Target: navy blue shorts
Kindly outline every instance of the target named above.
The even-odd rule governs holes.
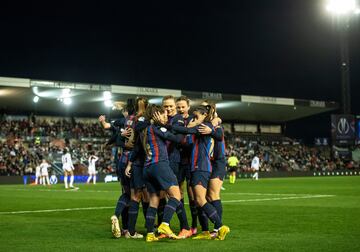
[[[192,187],[194,187],[197,185],[202,185],[203,187],[207,189],[210,178],[211,173],[206,171],[194,171],[192,172],[191,173],[191,178],[190,182]]]
[[[180,164],[180,168],[179,168],[181,176],[183,176],[181,181],[183,182],[186,179],[187,182],[190,183],[191,173],[191,165],[189,164]]]
[[[180,184],[185,181],[185,171],[179,163],[175,162],[169,162],[170,167],[174,173],[176,177],[179,184]]]
[[[125,171],[126,167],[127,164],[122,162],[118,162],[117,167],[117,171],[116,171],[118,178],[119,182],[120,181],[123,188],[127,193],[130,189],[130,178],[125,175]]]
[[[222,182],[224,178],[226,173],[226,168],[225,170],[226,165],[226,161],[224,160],[215,160],[213,161],[212,162],[212,172],[210,178],[211,179],[219,178]]]
[[[145,181],[143,177],[143,166],[138,164],[133,163],[132,166],[130,184],[130,188],[133,189],[143,189],[145,186]]]
[[[175,186],[178,185],[177,179],[175,175],[171,169],[168,162],[160,162],[155,164],[151,164],[150,166],[144,167],[143,172],[143,176],[145,180],[147,189],[149,193],[159,193],[160,191],[169,189],[171,186]]]

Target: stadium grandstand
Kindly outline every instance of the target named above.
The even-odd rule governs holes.
[[[103,114],[109,117],[115,117],[119,115],[113,109],[115,104],[124,104],[129,97],[146,96],[151,103],[160,104],[163,96],[171,94],[176,97],[185,95],[191,99],[191,106],[196,106],[204,100],[208,100],[216,103],[218,112],[223,120],[223,124],[226,134],[227,154],[233,153],[239,157],[240,163],[238,168],[239,176],[246,175],[254,152],[258,153],[261,157],[263,164],[260,171],[265,172],[284,171],[307,172],[331,172],[338,170],[359,168],[359,160],[345,160],[338,156],[338,152],[334,155],[328,139],[318,139],[318,146],[306,146],[302,141],[286,137],[284,133],[284,126],[286,122],[335,110],[339,107],[336,102],[326,101],[303,100],[288,98],[269,97],[203,92],[196,92],[183,90],[139,87],[107,84],[72,83],[59,81],[37,80],[1,77],[0,81],[1,135],[1,144],[0,175],[34,175],[36,165],[44,155],[52,164],[52,174],[61,175],[61,151],[65,145],[70,145],[73,153],[77,174],[86,174],[88,152],[94,151],[100,158],[98,163],[99,173],[104,175],[114,173],[114,165],[111,150],[104,148],[104,144],[111,134],[102,129],[97,119],[99,115]],[[353,156],[357,158],[357,150]]]

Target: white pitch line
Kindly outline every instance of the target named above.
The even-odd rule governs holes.
[[[64,189],[4,189],[2,190],[11,191],[20,191],[37,192],[67,192],[72,191],[83,192],[100,193],[117,193],[121,192],[121,189],[118,190],[120,191],[116,191],[100,190],[82,190]]]
[[[312,194],[282,194],[264,193],[241,193],[233,192],[235,193],[227,192],[221,192],[222,195],[228,195],[226,194],[233,195],[248,195],[265,196],[312,196],[316,195],[317,196],[336,196],[334,195],[330,195]]]
[[[57,212],[78,211],[89,210],[110,209],[115,207],[113,206],[104,206],[102,207],[96,207],[76,208],[58,209],[38,210],[21,211],[5,212],[0,212],[0,215],[11,214],[17,214],[38,213],[44,213]],[[302,199],[319,198],[332,197],[336,195],[311,195],[313,196],[307,195],[309,196],[300,196],[276,198],[251,199],[239,200],[230,200],[222,201],[222,203],[233,203],[248,202],[269,201],[289,200],[292,199]]]
[[[298,199],[302,199],[319,198],[333,197],[336,195],[309,195],[305,196],[299,196],[289,197],[271,198],[255,199],[237,200],[232,200],[222,201],[222,203],[232,203],[245,202],[249,202],[266,201],[274,201],[285,200]]]
[[[36,213],[41,213],[58,212],[75,211],[90,210],[107,209],[114,208],[114,206],[104,206],[102,207],[95,207],[77,208],[57,209],[38,210],[21,211],[5,212],[0,212],[0,215],[7,214],[19,214]]]

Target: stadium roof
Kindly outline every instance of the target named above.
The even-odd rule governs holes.
[[[110,84],[106,85],[102,84],[73,83],[58,81],[49,81],[14,78],[0,77],[0,109],[8,113],[27,113],[35,111],[39,113],[46,114],[66,115],[73,114],[79,116],[97,116],[101,114],[108,114],[112,108],[105,107],[103,93],[105,91],[110,91],[112,96],[112,101],[121,101],[125,102],[127,98],[134,97],[140,95],[149,97],[151,103],[161,103],[161,96],[170,95],[176,96],[185,95],[191,99],[191,105],[195,106],[201,103],[205,99],[211,101],[216,102],[218,112],[224,121],[241,122],[263,122],[282,123],[338,109],[338,104],[335,102],[273,97],[255,96],[235,94],[229,94],[206,92],[196,92],[183,90],[128,86]],[[58,100],[65,98],[63,89],[71,89],[67,96],[72,98],[72,105],[66,106]],[[36,94],[39,98],[39,102],[34,104],[33,100]]]

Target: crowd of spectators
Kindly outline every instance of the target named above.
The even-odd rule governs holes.
[[[330,146],[309,146],[297,141],[292,141],[287,138],[284,138],[280,136],[275,140],[268,141],[260,136],[258,136],[256,140],[245,140],[240,135],[232,136],[228,134],[227,139],[228,139],[227,154],[231,153],[236,155],[240,161],[239,166],[239,171],[248,171],[253,157],[256,155],[260,158],[261,165],[259,170],[264,171],[332,171],[342,169],[354,169],[360,168],[360,163],[352,160],[344,160],[337,155]]]
[[[96,119],[85,121],[87,122],[76,121],[73,117],[67,120],[63,119],[44,118],[38,119],[31,117],[20,117],[16,120],[4,117],[0,121],[0,175],[15,175],[34,174],[36,166],[40,164],[41,159],[45,158],[52,166],[50,172],[55,170],[56,166],[61,168],[61,160],[62,150],[66,147],[70,150],[76,170],[81,173],[86,173],[88,158],[91,152],[98,156],[97,169],[99,173],[109,173],[114,171],[114,166],[112,150],[107,148],[102,147],[111,134],[110,132],[103,130],[101,126]]]
[[[109,132],[105,131],[101,126],[95,119],[90,121],[84,122],[79,121],[74,118],[63,119],[57,118],[58,119],[41,118],[37,119],[33,116],[29,116],[28,118],[20,117],[19,120],[4,119],[0,121],[0,125],[1,129],[0,136],[3,137],[19,137],[23,138],[30,137],[48,137],[68,139],[79,139],[85,137],[109,137]]]
[[[52,164],[52,169],[61,169],[61,154],[66,145],[69,149],[78,173],[86,173],[87,160],[91,152],[98,156],[97,169],[100,174],[114,173],[114,149],[104,148],[104,144],[110,136],[110,132],[103,130],[101,126],[95,119],[86,121],[78,121],[73,118],[66,120],[62,118],[37,118],[32,116],[19,118],[15,120],[7,118],[0,119],[0,175],[13,175],[34,174],[36,166],[40,163],[43,157]],[[261,164],[260,171],[330,171],[347,168],[348,169],[359,168],[359,162],[346,161],[333,154],[330,146],[322,146],[310,147],[303,144],[281,136],[250,136],[232,135],[227,133],[225,138],[227,147],[227,155],[236,155],[239,160],[239,171],[248,171],[253,157],[257,155],[260,159]]]

